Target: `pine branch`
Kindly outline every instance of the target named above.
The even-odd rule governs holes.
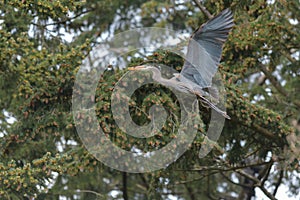
[[[274,196],[265,188],[260,180],[253,176],[247,173],[242,170],[238,169],[240,170],[236,170],[236,172],[240,173],[239,174],[252,181],[256,184],[253,185],[256,186],[260,188],[264,194],[272,200],[278,200],[274,197],[276,196]]]
[[[197,0],[193,0],[193,1],[202,12],[210,19],[214,18],[213,17],[213,16],[201,3]]]
[[[265,75],[270,81],[275,88],[276,88],[278,92],[282,94],[284,96],[288,96],[288,93],[281,85],[276,79],[267,69],[265,66],[261,65],[261,69]]]
[[[283,171],[281,168],[279,178],[275,185],[275,188],[273,192],[273,196],[275,196],[282,181],[284,173],[284,169]]]
[[[292,128],[286,124],[281,120],[282,118],[279,114],[260,105],[251,103],[247,97],[243,97],[243,93],[236,88],[232,85],[227,84],[226,87],[228,88],[227,103],[228,103],[227,110],[230,116],[232,116],[231,121],[236,122],[236,124],[240,124],[253,130],[257,132],[271,141],[275,143],[279,146],[283,146],[287,144],[286,140],[284,138],[285,136],[291,134]]]
[[[282,144],[282,140],[277,136],[273,133],[266,129],[256,124],[252,124],[253,129],[259,132],[265,136],[265,137],[271,139],[269,140],[273,140],[277,142],[275,143]]]
[[[277,80],[271,73],[272,72],[269,72],[265,66],[262,65],[260,66],[262,71],[266,77],[271,83],[275,88],[282,96],[287,97],[289,96],[289,93],[285,90]],[[291,100],[291,102],[299,108],[300,108],[300,102],[296,100],[294,101]],[[292,60],[292,57],[291,58]]]

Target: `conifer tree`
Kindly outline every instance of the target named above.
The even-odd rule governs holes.
[[[105,199],[168,199],[171,195],[183,199],[252,199],[258,189],[270,199],[276,199],[279,186],[287,185],[292,195],[297,195],[299,191],[300,101],[300,60],[300,24],[299,1],[270,0],[247,1],[225,0],[161,1],[157,0],[145,1],[138,0],[118,1],[98,0],[82,1],[2,0],[0,4],[0,88],[0,199]],[[108,167],[99,161],[86,149],[77,133],[71,110],[73,88],[77,73],[83,61],[105,37],[138,27],[155,27],[170,28],[179,32],[191,33],[209,18],[228,7],[233,11],[236,24],[225,45],[219,72],[226,89],[226,109],[232,120],[226,120],[222,134],[214,148],[206,157],[199,159],[199,147],[208,141],[203,138],[208,118],[201,114],[197,136],[189,149],[177,160],[164,169],[149,173],[132,174],[118,171]],[[101,127],[114,143],[124,149],[129,148],[127,144],[134,143],[145,150],[161,148],[173,138],[172,131],[178,124],[175,119],[180,115],[180,108],[174,99],[171,91],[161,86],[148,85],[137,90],[132,97],[135,107],[130,108],[132,118],[139,124],[144,124],[150,121],[145,114],[152,104],[161,104],[173,110],[167,120],[174,123],[164,128],[160,134],[150,139],[139,142],[119,130],[114,120],[110,109],[111,103],[110,99],[115,84],[128,70],[116,67],[106,71],[98,84],[95,99],[97,107],[96,111]],[[149,62],[161,63],[180,71],[183,63],[183,59],[168,51],[158,51],[152,54],[130,60],[129,67]],[[209,109],[202,107],[202,113],[209,113]],[[151,97],[153,92],[161,95]]]

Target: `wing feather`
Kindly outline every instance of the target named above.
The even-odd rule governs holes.
[[[195,31],[191,37],[189,42],[187,56],[182,70],[180,74],[186,78],[192,81],[198,85],[203,88],[209,87],[211,86],[212,78],[217,71],[218,67],[221,57],[223,45],[228,37],[229,32],[234,25],[232,13],[230,9],[226,9],[204,24]]]

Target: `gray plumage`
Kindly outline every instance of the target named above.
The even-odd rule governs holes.
[[[180,74],[174,74],[174,78],[168,79],[162,78],[160,70],[156,67],[147,65],[134,67],[129,70],[150,70],[153,74],[152,76],[154,80],[166,86],[172,87],[181,92],[194,94],[201,98],[200,100],[221,114],[226,118],[230,119],[230,117],[223,111],[218,108],[206,98],[207,94],[202,88],[210,88],[212,85],[212,77],[216,74],[221,57],[223,45],[228,37],[229,32],[234,25],[233,21],[233,17],[230,9],[226,9],[216,16],[198,28],[191,37],[188,46],[188,51],[184,65]]]
[[[234,25],[232,13],[231,13],[230,9],[225,9],[225,10],[201,26],[195,31],[191,37],[188,47],[187,58],[182,69],[181,75],[197,84],[201,87],[204,88],[210,87],[212,82],[212,77],[216,74],[221,57],[223,45],[228,37],[229,32]],[[187,60],[192,61],[192,63],[188,62]]]

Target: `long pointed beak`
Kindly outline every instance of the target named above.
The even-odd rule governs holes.
[[[128,70],[135,71],[136,70],[140,70],[145,68],[145,66],[138,66],[134,67],[129,67]]]

